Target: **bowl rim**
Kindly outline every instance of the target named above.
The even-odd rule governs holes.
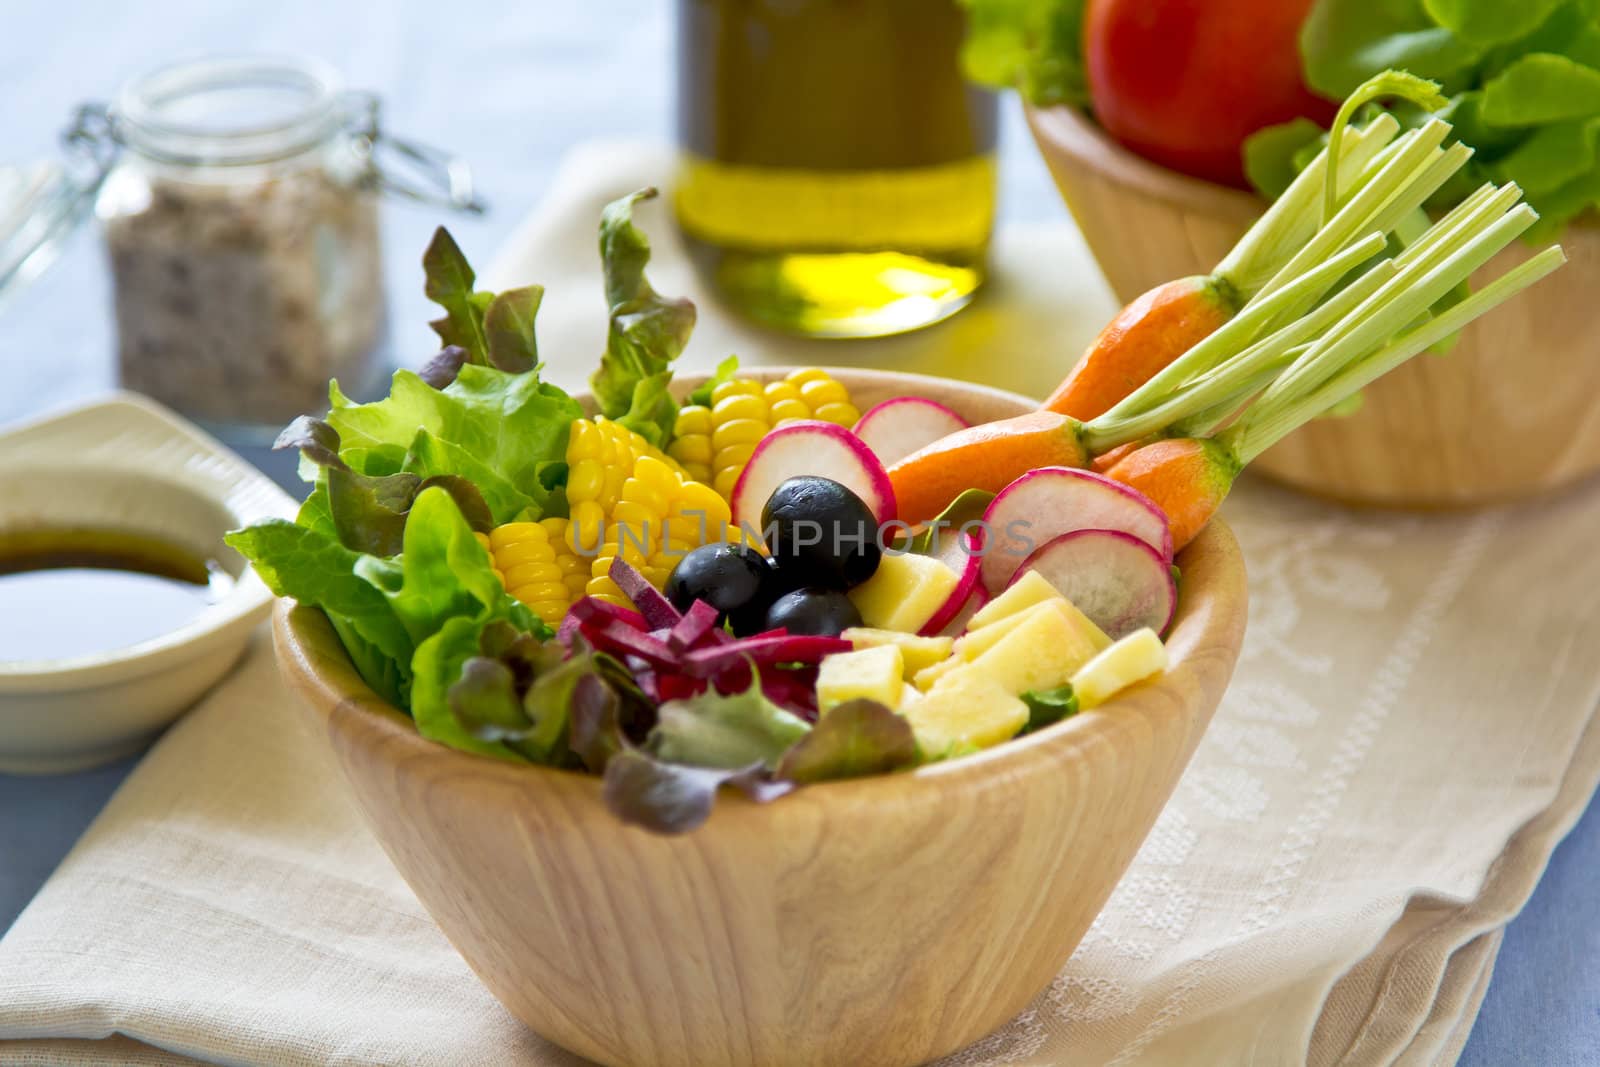
[[[1225,523],[1215,519],[1178,557],[1186,575],[1172,627],[1166,639],[1174,665],[1156,681],[1139,685],[1101,707],[960,759],[924,765],[908,772],[810,784],[783,799],[792,809],[798,797],[878,803],[910,789],[942,788],[1060,765],[1067,753],[1106,743],[1112,731],[1140,728],[1126,712],[1138,706],[1172,718],[1172,708],[1200,709],[1202,729],[1225,688],[1242,641],[1247,605],[1244,563],[1237,542]],[[324,613],[283,598],[273,608],[274,645],[281,669],[300,699],[310,702],[331,731],[335,720],[353,713],[365,747],[383,746],[391,762],[423,761],[519,789],[559,790],[602,805],[602,778],[595,774],[504,760],[454,749],[421,736],[409,715],[387,702],[362,680]],[[868,378],[879,386],[902,387],[928,383],[1032,406],[1026,398],[984,386],[924,375],[850,368],[824,368],[843,379]],[[725,790],[712,813],[712,820],[733,809],[771,808]],[[749,367],[752,376],[779,377],[791,367]],[[705,375],[684,374],[682,386],[690,389]]]
[[[1065,103],[1040,108],[1024,102],[1024,115],[1037,142],[1053,147],[1092,169],[1100,176],[1154,198],[1212,215],[1252,220],[1264,210],[1268,202],[1252,190],[1241,189],[1187,175],[1147,159],[1118,143],[1083,110]],[[1589,211],[1569,221],[1566,228],[1600,232],[1600,213]]]

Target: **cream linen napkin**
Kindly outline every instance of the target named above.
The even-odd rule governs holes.
[[[1600,665],[1590,653],[1600,640],[1600,568],[1586,537],[1600,526],[1600,494],[1593,488],[1523,508],[1456,517],[1352,513],[1247,482],[1227,507],[1251,566],[1252,620],[1234,684],[1172,801],[1111,902],[1062,974],[1030,1008],[998,1033],[946,1061],[964,1065],[1453,1064],[1489,979],[1502,927],[1527,899],[1554,845],[1578,817],[1600,776]],[[317,743],[301,734],[262,651],[157,746],[0,945],[0,1038],[0,1063],[187,1062],[182,1056],[242,1063],[566,1064],[578,1061],[523,1031],[478,985],[424,915],[358,822]],[[946,325],[909,337],[849,346],[775,339],[728,320],[695,282],[668,226],[653,222],[658,288],[695,295],[703,313],[690,361],[706,367],[731,348],[749,361],[855,362],[965,376],[1039,394],[1111,311],[1111,300],[1069,226],[1001,233],[994,284],[979,304]],[[541,280],[551,289],[539,323],[552,379],[576,385],[603,344],[593,226],[601,202],[669,172],[660,151],[611,146],[575,153],[542,210],[510,242],[487,284]]]

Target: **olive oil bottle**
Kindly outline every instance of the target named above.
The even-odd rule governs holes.
[[[682,156],[675,197],[675,212],[697,263],[727,303],[760,322],[803,335],[838,337],[876,336],[911,330],[942,319],[965,305],[982,281],[995,204],[995,98],[965,83],[958,63],[965,19],[955,0],[678,0],[678,121]]]

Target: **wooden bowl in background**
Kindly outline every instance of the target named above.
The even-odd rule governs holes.
[[[1364,406],[1351,417],[1316,420],[1259,458],[1252,467],[1296,487],[1347,501],[1399,506],[1446,507],[1477,505],[1553,489],[1600,470],[1600,317],[1594,303],[1600,287],[1600,226],[1589,221],[1569,227],[1561,240],[1571,261],[1563,269],[1465,330],[1449,353],[1420,355],[1367,389]],[[1266,206],[1259,196],[1181,175],[1133,155],[1073,108],[1028,109],[1028,121],[1053,177],[1112,288],[1123,302],[1168,279],[1209,272]],[[1491,261],[1474,281],[1496,275],[1527,258],[1531,249],[1518,242]]]
[[[360,680],[323,613],[281,602],[273,619],[279,662],[318,734],[328,738],[371,828],[430,914],[495,996],[538,1034],[603,1064],[702,1067],[921,1063],[966,1046],[1015,1016],[1057,974],[1118,882],[1166,801],[1206,727],[1232,672],[1246,620],[1245,576],[1237,545],[1225,525],[1216,522],[1179,557],[1183,580],[1166,675],[1090,712],[978,755],[903,774],[812,786],[764,807],[725,790],[708,822],[687,836],[661,837],[621,824],[603,807],[599,778],[469,755],[429,742]],[[911,392],[940,400],[977,421],[1031,408],[1021,397],[945,380],[839,369],[859,406]]]

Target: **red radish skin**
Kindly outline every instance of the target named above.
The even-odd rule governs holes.
[[[938,402],[918,397],[899,397],[879,403],[863,414],[853,428],[853,432],[888,466],[947,435],[969,427],[970,423],[949,407]]]
[[[872,450],[851,432],[839,426],[818,420],[799,420],[769,431],[759,442],[734,487],[730,499],[734,523],[759,535],[762,510],[774,490],[790,477],[819,476],[841,483],[862,499],[881,525],[897,517],[895,490],[884,467]]]
[[[1246,185],[1240,151],[1245,138],[1264,127],[1305,115],[1326,127],[1336,113],[1336,106],[1311,94],[1303,83],[1298,35],[1313,0],[1089,0],[1084,32],[1088,80],[1096,117],[1113,138],[1148,159],[1187,174],[1240,187]]]
[[[959,576],[958,584],[944,603],[918,632],[925,636],[938,634],[965,608],[975,589],[979,588],[982,564],[981,539],[975,531],[945,530],[941,529],[931,555],[941,560]]]
[[[1108,477],[1080,469],[1056,467],[1030,471],[1002,489],[983,515],[987,541],[982,561],[982,584],[992,594],[1004,589],[1023,565],[1028,554],[1047,542],[1071,532],[1088,529],[1115,529],[1144,542],[1164,560],[1171,561],[1172,545],[1167,517],[1146,496]]]
[[[1116,530],[1080,530],[1057,537],[1039,548],[1017,571],[1017,577],[1031,570],[1040,573],[1072,604],[1114,640],[1145,627],[1163,634],[1175,610],[1177,590],[1169,561],[1138,538]]]
[[[990,600],[990,596],[980,583],[973,587],[967,600],[955,616],[940,630],[936,632],[937,636],[957,637],[964,633],[972,617]]]

